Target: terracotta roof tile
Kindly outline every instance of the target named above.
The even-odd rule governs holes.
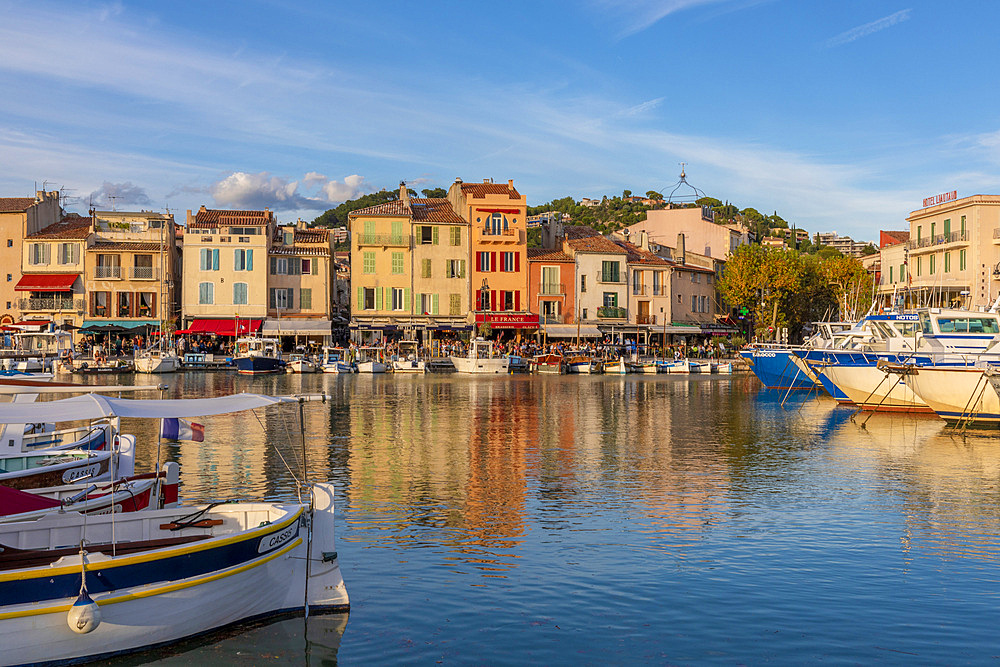
[[[121,242],[99,241],[88,249],[88,251],[105,251],[110,250],[133,251],[143,251],[160,252],[162,246],[158,243],[146,242]]]
[[[86,239],[89,235],[91,231],[91,220],[89,217],[67,216],[60,221],[26,237],[28,239]]]
[[[269,254],[273,255],[290,256],[330,256],[329,248],[325,247],[304,247],[282,246],[277,246],[270,249]]]
[[[36,202],[35,198],[13,197],[0,197],[0,213],[9,212],[21,212],[25,211]]]
[[[670,266],[672,263],[654,254],[628,242],[616,241],[617,245],[625,249],[628,255],[627,260],[628,264],[637,264],[661,266]]]
[[[581,238],[571,239],[567,239],[566,243],[576,252],[585,252],[627,255],[626,251],[617,244],[601,236],[590,236]]]
[[[527,256],[529,261],[569,262],[574,262],[573,258],[560,250],[556,249],[538,248],[527,248]]]
[[[517,200],[521,199],[521,196],[514,187],[508,184],[482,183],[461,183],[461,191],[465,194],[474,198],[484,198],[488,195],[508,195],[510,199]]]
[[[225,225],[244,226],[265,225],[274,221],[273,211],[266,211],[201,209],[197,213],[191,227],[216,227]]]
[[[402,200],[395,200],[356,210],[349,213],[349,218],[353,218],[361,216],[403,216],[408,217],[412,215],[412,210]]]
[[[455,212],[447,198],[413,198],[411,202],[414,222],[433,222],[459,224],[467,224],[466,220]]]

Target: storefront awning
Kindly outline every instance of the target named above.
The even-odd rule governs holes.
[[[188,329],[176,330],[175,334],[211,334],[223,336],[239,336],[256,333],[260,330],[263,319],[200,319],[194,320]]]
[[[553,338],[574,338],[578,335],[582,338],[600,338],[602,334],[596,325],[581,325],[579,326],[575,325],[543,325],[542,330],[546,336]]]
[[[23,276],[15,286],[14,289],[18,291],[65,292],[72,292],[72,287],[79,274],[29,274]]]
[[[326,319],[311,320],[299,319],[275,319],[267,318],[261,328],[261,333],[269,335],[284,335],[327,336],[331,335],[331,321]]]
[[[475,321],[477,325],[484,324],[488,324],[495,329],[520,329],[524,328],[531,329],[537,329],[539,326],[539,315],[531,313],[475,313]]]
[[[141,327],[145,326],[150,327],[159,327],[159,322],[155,320],[117,320],[109,319],[107,320],[88,320],[84,321],[82,328],[90,328],[109,325],[116,326],[127,329]]]

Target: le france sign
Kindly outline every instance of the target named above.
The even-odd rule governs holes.
[[[929,197],[923,199],[923,207],[927,207],[956,200],[957,196],[957,191],[951,191],[945,193],[939,194]]]

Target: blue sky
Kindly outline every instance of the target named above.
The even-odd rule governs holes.
[[[512,179],[533,205],[568,195],[578,198],[672,189],[684,161],[689,181],[711,196],[779,215],[810,231],[837,231],[863,239],[876,239],[878,229],[900,229],[925,196],[956,189],[959,196],[1000,193],[1000,106],[992,75],[999,51],[991,27],[1000,25],[1000,3],[764,0],[580,0],[576,2],[305,3],[268,0],[233,2],[0,2],[0,196],[25,196],[44,181],[78,199],[72,208],[83,212],[92,199],[103,208],[114,193],[117,208],[183,209],[272,207],[282,220],[309,219],[344,200],[405,181],[417,190],[463,180]]]

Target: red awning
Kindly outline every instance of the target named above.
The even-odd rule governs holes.
[[[264,319],[199,319],[193,321],[189,329],[177,330],[175,334],[212,334],[226,336],[240,336],[258,332]]]
[[[522,328],[539,328],[539,315],[531,313],[476,313],[476,324],[488,323],[492,328],[496,329],[509,328],[513,329]]]
[[[72,291],[72,286],[79,274],[29,274],[23,276],[13,289],[20,291],[65,292]]]

